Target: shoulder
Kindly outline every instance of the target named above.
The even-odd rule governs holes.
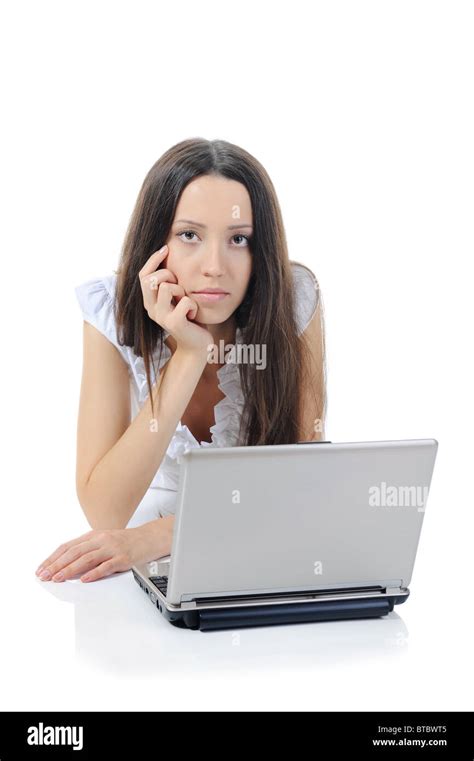
[[[92,278],[75,286],[74,291],[84,319],[95,327],[117,348],[124,359],[128,362],[128,347],[121,346],[118,341],[114,309],[116,281],[116,273]]]
[[[73,288],[80,306],[84,314],[91,315],[96,315],[104,311],[113,304],[115,294],[116,274],[96,277],[83,282]]]
[[[298,333],[302,334],[311,321],[316,311],[319,301],[319,284],[317,279],[313,272],[307,266],[295,261],[291,261],[293,277],[294,297],[297,326],[298,326]]]

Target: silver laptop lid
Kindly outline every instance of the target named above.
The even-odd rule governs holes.
[[[367,587],[407,587],[410,582],[438,445],[435,439],[337,443],[318,443],[266,446],[192,449],[182,457],[168,584],[167,601],[176,605],[193,599],[239,594]]]

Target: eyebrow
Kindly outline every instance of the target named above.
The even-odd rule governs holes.
[[[175,224],[180,223],[186,223],[191,224],[197,227],[202,227],[200,228],[206,229],[206,225],[197,222],[192,220],[186,219],[175,220]],[[251,224],[244,223],[242,224],[231,225],[226,229],[233,229],[248,228],[252,228]]]

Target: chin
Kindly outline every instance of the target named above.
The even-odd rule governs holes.
[[[207,322],[210,324],[218,324],[223,322],[227,320],[231,316],[232,312],[228,314],[223,314],[221,310],[216,309],[216,304],[212,306],[199,306],[196,316],[196,319]],[[226,313],[228,311],[226,308]],[[202,316],[205,315],[205,318]]]
[[[199,315],[199,313],[196,317],[196,322],[198,322],[202,324],[211,325],[215,325],[224,323],[226,320],[216,318],[215,316],[208,316],[204,314]]]

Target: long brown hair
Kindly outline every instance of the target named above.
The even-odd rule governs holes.
[[[298,440],[301,386],[309,356],[304,340],[299,340],[294,308],[293,280],[282,216],[274,187],[264,167],[250,154],[243,149],[225,140],[185,139],[167,150],[148,172],[139,193],[124,240],[117,277],[115,316],[120,344],[132,347],[135,354],[143,358],[152,409],[153,401],[150,366],[158,346],[163,350],[163,329],[149,317],[145,309],[138,275],[146,260],[167,241],[181,194],[190,181],[201,175],[217,175],[242,183],[249,193],[253,216],[253,235],[250,243],[253,268],[245,298],[235,312],[236,325],[242,330],[243,343],[247,345],[266,345],[266,367],[263,372],[253,364],[239,363],[241,386],[245,401],[239,435],[240,445],[250,445],[294,443]],[[312,387],[320,420],[325,416],[325,374],[322,367],[316,378],[306,378]]]

